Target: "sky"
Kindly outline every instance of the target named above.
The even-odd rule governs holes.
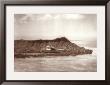
[[[15,14],[14,17],[14,39],[17,40],[22,39],[26,40],[30,40],[47,39],[53,39],[63,37],[69,38],[67,39],[72,40],[88,40],[95,41],[97,38],[97,15],[95,14],[65,14],[61,13],[63,14]]]

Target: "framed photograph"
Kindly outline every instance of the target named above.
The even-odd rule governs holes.
[[[107,22],[108,24],[107,18],[109,21],[109,17],[107,14],[109,7],[108,0],[99,0],[101,1],[96,0],[92,1],[78,0],[79,1],[71,0],[72,1],[62,0],[57,1],[55,0],[48,1],[5,1],[1,2],[1,31],[1,58],[0,56],[1,64],[1,68],[0,66],[1,72],[0,74],[1,78],[0,82],[8,84],[15,81],[19,83],[25,81],[23,85],[27,84],[32,85],[39,83],[55,85],[56,83],[64,85],[66,84],[70,85],[75,84],[81,85],[89,83],[91,85],[95,85],[99,84],[106,85],[109,83],[110,76],[108,72],[110,71],[109,68],[109,47],[108,42],[109,44],[109,25],[107,28]],[[16,85],[15,83],[12,85]]]

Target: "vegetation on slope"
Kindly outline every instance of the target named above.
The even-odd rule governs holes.
[[[19,53],[20,57],[21,55],[25,56],[26,55],[27,57],[26,52],[27,54],[31,53],[29,54],[34,53],[41,53],[37,55],[32,55],[36,57],[37,56],[47,56],[45,55],[53,56],[51,55],[58,56],[56,55],[60,56],[63,55],[61,56],[68,55],[78,55],[87,54],[91,54],[92,52],[92,50],[86,49],[84,47],[80,47],[74,43],[71,43],[67,38],[63,37],[59,38],[57,38],[53,40],[15,40],[14,43],[14,48],[15,54],[17,57]],[[50,46],[55,48],[56,50],[57,51],[51,51],[46,53],[45,50],[46,46]],[[57,50],[58,49],[64,49],[62,50]]]

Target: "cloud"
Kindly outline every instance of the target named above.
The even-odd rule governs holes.
[[[51,14],[38,14],[37,16],[37,20],[51,20],[53,18]]]
[[[26,15],[22,17],[19,19],[19,23],[25,24],[36,20],[36,15],[32,14],[26,14]]]
[[[19,23],[24,24],[25,24],[36,21],[37,20],[47,20],[60,19],[60,20],[63,19],[70,19],[74,20],[72,19],[76,20],[83,19],[86,17],[84,15],[78,14],[25,14],[25,16],[23,16],[19,19]]]
[[[21,16],[21,14],[17,14],[15,17],[15,32],[18,33],[19,31],[19,34],[14,35],[17,36],[21,36],[21,37],[23,36],[27,39],[34,39],[45,38],[41,36],[48,36],[48,38],[51,38],[59,36],[69,36],[71,40],[74,39],[85,39],[89,38],[91,39],[92,37],[96,37],[96,27],[97,27],[96,25],[97,19],[96,15],[92,14],[25,14]]]
[[[85,18],[84,15],[78,14],[65,14],[62,16],[66,19],[76,19],[74,20],[84,19]]]
[[[48,20],[57,19],[64,20],[62,19],[69,20],[80,20],[85,18],[85,16],[81,14],[43,14],[43,15],[38,17],[38,20]]]

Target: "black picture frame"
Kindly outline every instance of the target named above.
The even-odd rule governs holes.
[[[1,1],[0,4],[1,9],[0,10],[1,11],[0,18],[1,21],[0,26],[1,26],[0,33],[0,84],[5,85],[109,85],[110,83],[110,55],[109,51],[110,53],[110,44],[109,46],[110,40],[110,24],[109,26],[110,18],[109,16],[110,12],[110,7],[109,0],[46,0],[48,1],[44,0],[40,0],[42,1],[38,0],[34,1],[24,0],[21,1],[17,0],[4,0],[6,1]],[[13,80],[7,81],[6,78],[6,6],[8,6],[9,5],[20,5],[18,6],[25,5],[57,5],[55,6],[60,5],[85,5],[98,6],[102,6],[100,5],[106,6],[105,19],[106,23],[105,28],[106,33],[105,37],[106,41],[105,39],[106,45],[105,43],[106,50],[105,48],[106,54],[106,64],[105,68],[106,66],[105,72],[106,70],[105,76],[106,74],[106,79],[104,80],[47,80],[49,81],[45,80],[35,80],[37,81],[31,80],[30,81],[24,80],[19,80],[17,81]]]

